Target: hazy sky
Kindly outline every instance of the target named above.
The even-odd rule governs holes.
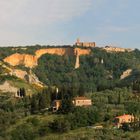
[[[82,41],[95,41],[98,46],[112,45],[116,46],[134,48],[140,48],[140,0],[0,0],[0,46],[22,45],[41,44],[73,44],[78,36]]]

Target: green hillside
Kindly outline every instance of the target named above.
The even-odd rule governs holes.
[[[64,86],[68,86],[68,87],[72,86],[76,88],[80,88],[82,87],[85,91],[86,92],[90,92],[99,91],[107,89],[112,89],[116,87],[120,87],[131,86],[131,88],[133,84],[131,83],[136,83],[138,76],[140,72],[140,51],[138,50],[134,50],[133,52],[117,53],[108,53],[98,48],[94,48],[96,49],[92,49],[92,53],[89,55],[80,57],[80,68],[76,69],[74,69],[75,59],[73,56],[62,56],[50,55],[46,54],[42,56],[39,60],[39,64],[34,70],[34,71],[41,81],[48,85]],[[129,69],[132,69],[132,73],[131,73],[130,77],[126,77],[125,79],[121,80],[120,77],[123,73],[125,71]]]
[[[10,92],[11,88],[9,88],[9,92],[4,92],[0,91],[0,139],[5,140],[79,140],[120,140],[118,139],[127,140],[136,140],[140,139],[140,121],[136,118],[140,118],[140,51],[137,49],[131,52],[127,52],[109,53],[101,48],[91,48],[91,55],[80,56],[80,67],[76,69],[74,67],[76,57],[67,55],[63,56],[44,54],[39,60],[38,65],[32,69],[26,68],[23,66],[16,66],[14,67],[4,63],[1,59],[15,52],[24,53],[29,53],[33,54],[37,49],[47,47],[38,45],[36,46],[28,46],[26,50],[20,48],[16,51],[15,48],[0,48],[0,87],[7,81],[12,87],[18,88],[22,96],[16,99]],[[31,71],[36,74],[40,81],[44,83],[44,88],[31,83],[25,79],[19,78],[10,74],[11,69],[18,69],[28,73]],[[130,114],[135,116],[135,122],[123,124],[123,125],[119,130],[115,125],[114,118],[124,114]],[[92,105],[88,107],[83,106],[79,107],[73,105],[73,99],[78,96],[83,96],[92,100]],[[53,100],[61,100],[60,108],[54,113],[52,107]],[[95,127],[100,126],[102,127],[99,129]],[[130,69],[130,73],[126,72]]]

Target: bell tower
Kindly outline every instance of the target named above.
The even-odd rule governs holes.
[[[78,37],[77,39],[77,43],[80,43],[80,39]]]

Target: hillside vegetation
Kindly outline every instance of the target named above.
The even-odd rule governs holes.
[[[80,68],[76,69],[74,69],[75,59],[75,57],[71,56],[61,56],[45,54],[39,60],[38,66],[34,68],[34,71],[38,77],[41,81],[48,85],[65,86],[78,88],[82,88],[86,92],[90,92],[99,91],[107,89],[112,89],[116,87],[126,87],[124,86],[135,88],[131,86],[133,86],[137,83],[139,82],[138,78],[140,71],[140,51],[136,50],[132,52],[114,53],[108,53],[102,49],[97,48],[93,49],[92,48],[92,52],[90,55],[82,56],[80,58]],[[121,80],[120,78],[124,71],[128,70],[128,68],[132,70],[131,74],[127,77]]]
[[[18,48],[0,48],[0,86],[7,82],[13,87],[18,89],[17,93],[21,95],[21,97],[15,98],[10,92],[4,92],[0,91],[0,139],[5,140],[61,140],[59,139],[66,140],[110,140],[114,139],[131,140],[135,140],[140,139],[140,121],[130,125],[125,124],[121,129],[114,128],[114,117],[125,114],[132,114],[140,119],[140,51],[136,49],[136,50],[129,52],[107,52],[101,48],[90,48],[91,54],[79,56],[80,62],[80,67],[75,69],[75,65],[76,57],[73,55],[42,54],[38,60],[38,65],[33,68],[28,68],[23,65],[12,66],[7,63],[3,62],[3,59],[8,56],[15,53],[34,54],[39,49],[46,48],[46,46],[42,46],[36,45],[37,46]],[[92,100],[92,105],[88,107],[79,107],[72,105],[73,98],[78,96],[84,96]],[[52,102],[57,99],[62,101],[60,108],[55,112],[52,111]],[[42,88],[30,82],[29,75],[33,75],[32,77],[42,84]],[[22,73],[27,75],[20,78],[18,74],[12,76],[11,71],[17,71]],[[101,129],[96,129],[96,126],[102,126]],[[59,46],[64,48],[69,46]]]

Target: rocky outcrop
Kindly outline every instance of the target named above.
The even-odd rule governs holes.
[[[79,60],[80,62],[79,58],[80,60],[79,55],[76,56],[75,69],[78,69],[80,67],[80,63]]]
[[[87,48],[87,49],[82,48],[84,49],[78,48],[69,47],[67,48],[52,48],[40,49],[35,52],[35,55],[23,54],[16,53],[9,56],[4,59],[4,62],[6,62],[13,66],[22,65],[24,65],[26,67],[32,68],[36,66],[37,66],[38,62],[38,60],[41,56],[45,54],[60,55],[60,56],[67,55],[75,56],[79,55],[77,56],[84,55],[89,55],[91,51],[91,50]]]
[[[44,84],[40,81],[39,80],[37,76],[30,70],[29,74],[27,75],[28,77],[28,82],[32,84],[34,84],[40,87],[44,87]]]
[[[13,94],[17,93],[18,89],[15,87],[11,85],[10,84],[8,81],[5,81],[4,83],[0,85],[0,91],[4,92],[5,94],[6,92],[15,93]]]
[[[25,81],[31,83],[29,84],[34,84],[40,87],[43,87],[45,85],[43,83],[39,81],[38,77],[31,71],[33,70],[31,70],[28,72],[20,69],[16,69],[11,67],[11,68],[7,66],[1,62],[0,61],[0,66],[6,70],[0,75],[4,75],[2,76],[6,75],[15,76]]]
[[[18,69],[11,69],[10,73],[9,74],[17,77],[30,83],[30,84],[34,84],[39,86],[42,87],[45,85],[43,83],[39,81],[38,77],[30,70],[30,72],[28,72]]]
[[[26,80],[26,75],[27,75],[29,74],[25,71],[18,69],[14,69],[12,70],[11,68],[11,72],[9,74],[17,77],[21,79]]]
[[[131,75],[132,71],[132,69],[127,69],[129,70],[124,71],[122,75],[120,77],[121,80]]]

